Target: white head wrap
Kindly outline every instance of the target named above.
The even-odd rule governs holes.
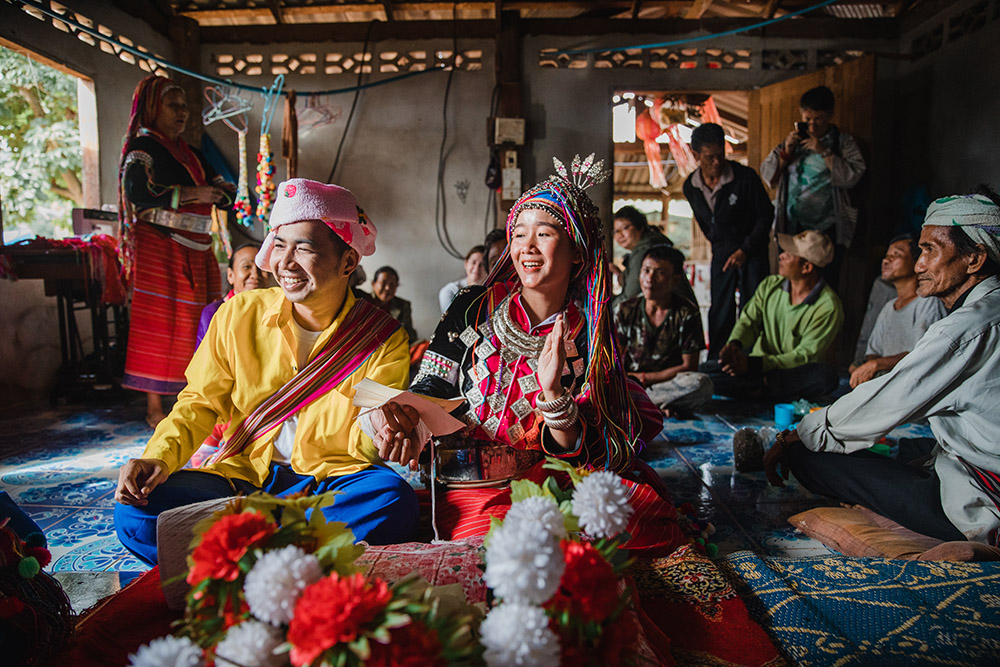
[[[1000,262],[1000,207],[989,198],[981,195],[956,195],[938,199],[931,203],[927,211],[923,226],[960,226],[973,242],[984,246],[988,256],[996,262]]]

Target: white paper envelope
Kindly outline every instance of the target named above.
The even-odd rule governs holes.
[[[355,388],[356,392],[352,402],[356,406],[368,409],[378,408],[390,400],[402,405],[407,405],[416,409],[425,424],[436,437],[453,433],[465,427],[463,422],[453,417],[449,413],[464,402],[464,398],[448,399],[441,399],[423,396],[407,391],[391,388],[365,377]]]

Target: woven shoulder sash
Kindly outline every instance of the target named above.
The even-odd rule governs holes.
[[[359,298],[321,352],[305,367],[250,414],[238,427],[213,458],[212,462],[222,461],[244,451],[247,446],[282,424],[290,417],[338,385],[364,364],[370,357],[400,326],[397,321],[373,304]]]

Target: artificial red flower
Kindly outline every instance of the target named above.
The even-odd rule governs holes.
[[[364,664],[369,667],[446,667],[447,663],[441,655],[442,647],[436,631],[418,622],[412,622],[404,626],[390,631],[390,640],[388,644],[370,643],[371,656]]]
[[[276,525],[265,516],[254,511],[222,516],[203,535],[201,541],[192,553],[193,565],[187,576],[187,582],[193,586],[208,578],[234,582],[240,575],[238,564],[247,551],[258,543],[270,537],[276,531]]]
[[[323,652],[339,643],[354,641],[366,625],[391,601],[392,595],[384,581],[377,579],[366,579],[361,573],[342,578],[335,572],[317,582],[305,588],[295,607],[294,616],[290,623],[287,638],[292,645],[291,658],[295,665],[310,664]]]
[[[578,542],[564,539],[561,544],[564,555],[565,569],[560,581],[560,585],[553,597],[544,605],[547,610],[558,612],[566,611],[586,622],[602,622],[616,610],[618,602],[617,578],[611,566],[589,542]]]
[[[243,622],[248,619],[250,610],[247,602],[240,596],[238,599],[239,608],[234,610],[233,597],[227,597],[222,610],[224,624],[224,628],[228,628]]]

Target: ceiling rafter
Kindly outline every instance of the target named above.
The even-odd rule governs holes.
[[[284,15],[280,0],[267,0],[268,9],[269,9],[277,25],[281,25],[285,23]]]
[[[701,19],[714,0],[693,0],[690,7],[686,13],[685,18],[690,20]]]

